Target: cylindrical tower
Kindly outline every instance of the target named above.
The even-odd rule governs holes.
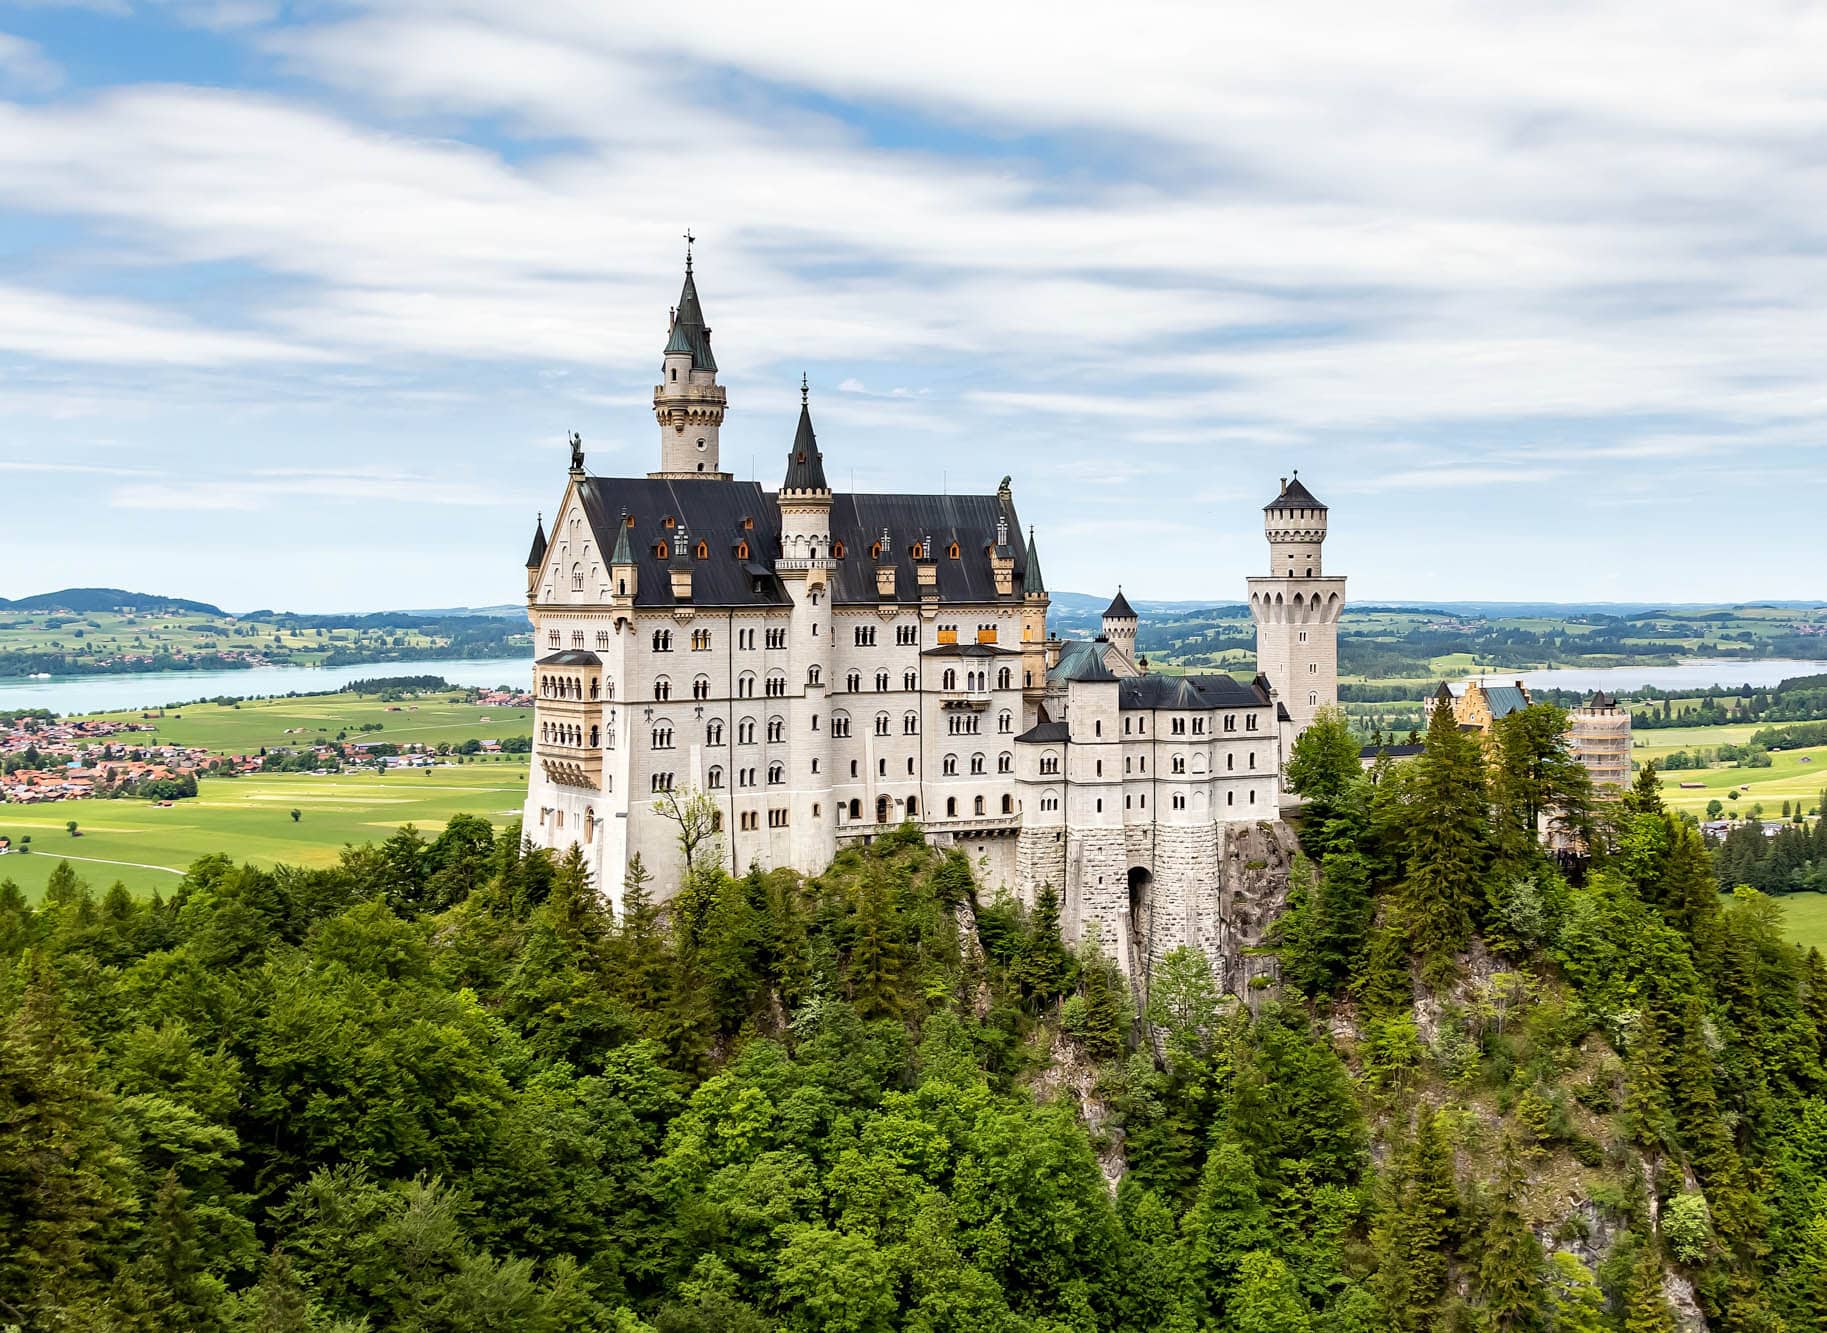
[[[1338,704],[1337,624],[1345,602],[1345,579],[1322,574],[1322,548],[1327,534],[1328,510],[1294,474],[1292,479],[1283,478],[1279,494],[1265,508],[1265,535],[1269,544],[1270,568],[1268,575],[1248,579],[1250,609],[1257,628],[1258,672],[1267,679],[1278,703],[1287,710],[1294,735],[1305,729],[1319,710]]]

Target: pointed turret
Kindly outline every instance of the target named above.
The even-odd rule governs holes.
[[[1031,526],[1027,546],[1027,565],[1024,577],[1024,592],[1027,597],[1044,596],[1046,591],[1040,565],[1034,531]]]
[[[782,488],[782,493],[830,493],[829,487],[809,412],[809,384],[802,374],[802,406]]]
[[[726,408],[726,392],[716,381],[717,368],[694,279],[689,234],[685,278],[678,305],[671,311],[668,338],[663,354],[662,381],[654,390],[654,411],[662,432],[660,469],[651,476],[676,479],[693,478],[728,479],[719,462],[719,432]]]
[[[623,510],[618,523],[618,535],[610,561],[610,571],[614,589],[614,596],[617,601],[631,603],[638,591],[638,567],[632,552],[627,511]]]
[[[1125,657],[1133,661],[1139,621],[1137,614],[1130,605],[1119,586],[1119,590],[1103,614],[1101,625],[1103,636],[1114,646],[1120,648]]]
[[[526,566],[529,571],[535,571],[542,567],[548,546],[548,541],[543,525],[543,515],[541,514],[536,521],[536,529],[532,542]]]
[[[1138,620],[1137,614],[1131,607],[1119,586],[1118,592],[1103,614],[1103,621],[1124,620],[1133,622]]]
[[[692,268],[691,256],[688,249],[686,272],[679,302],[674,312],[665,355],[684,354],[691,356],[691,369],[715,372],[717,367],[710,345],[710,329],[706,326]]]

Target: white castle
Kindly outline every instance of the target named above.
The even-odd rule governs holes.
[[[1212,944],[1220,867],[1240,836],[1278,821],[1282,764],[1295,734],[1337,696],[1336,634],[1345,581],[1320,569],[1328,510],[1295,478],[1264,508],[1270,572],[1248,580],[1260,670],[1253,679],[1151,672],[1136,650],[1138,618],[1119,590],[1092,641],[1050,639],[1048,601],[1032,531],[1024,540],[1007,478],[993,494],[842,494],[829,486],[805,391],[779,490],[733,479],[720,465],[719,431],[727,408],[689,257],[653,401],[661,433],[659,469],[637,479],[590,476],[575,435],[568,481],[549,538],[541,522],[527,560],[527,597],[535,644],[535,739],[523,835],[554,852],[580,845],[598,885],[619,913],[626,864],[638,852],[660,898],[677,890],[683,875],[678,824],[655,808],[664,793],[704,792],[716,803],[719,854],[733,875],[755,864],[819,872],[841,848],[914,820],[931,842],[964,848],[986,887],[1006,887],[1030,902],[1045,882],[1057,889],[1069,938],[1096,933],[1128,970],[1178,944]]]

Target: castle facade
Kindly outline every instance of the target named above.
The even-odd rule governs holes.
[[[599,887],[619,913],[627,863],[638,852],[659,898],[676,891],[685,873],[672,803],[699,792],[714,803],[715,853],[733,875],[755,864],[817,872],[843,847],[911,819],[936,843],[964,848],[983,883],[1032,897],[1044,883],[1058,890],[1069,936],[1097,935],[1130,972],[1181,943],[1212,948],[1223,863],[1279,817],[1282,765],[1297,730],[1337,697],[1336,630],[1345,581],[1320,571],[1328,510],[1294,477],[1264,509],[1270,572],[1248,580],[1260,669],[1253,678],[1153,673],[1135,649],[1139,619],[1119,591],[1093,640],[1064,641],[1048,636],[1048,598],[1032,531],[1024,536],[1007,477],[993,494],[844,494],[830,488],[805,391],[778,489],[735,480],[719,464],[726,401],[689,258],[652,402],[660,431],[659,469],[639,478],[591,476],[578,439],[551,532],[538,525],[525,568],[534,646],[535,741],[522,832],[537,847],[582,849]]]

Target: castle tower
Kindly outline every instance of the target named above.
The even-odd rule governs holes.
[[[1277,701],[1286,708],[1297,736],[1312,720],[1318,710],[1337,705],[1337,624],[1345,602],[1345,578],[1322,575],[1322,546],[1327,533],[1328,509],[1300,482],[1297,472],[1292,480],[1283,478],[1281,492],[1265,508],[1265,532],[1270,548],[1270,573],[1248,578],[1250,609],[1257,628],[1257,670],[1268,680]]]
[[[660,468],[649,477],[729,479],[720,469],[719,430],[726,408],[726,390],[716,382],[717,365],[710,346],[711,329],[706,326],[694,279],[690,243],[692,239],[687,232],[688,247],[684,283],[678,305],[672,313],[668,340],[663,355],[662,382],[654,388],[654,410],[661,432]]]
[[[1136,657],[1136,638],[1139,624],[1137,615],[1128,603],[1119,586],[1118,593],[1102,615],[1101,634],[1133,664]]]
[[[823,566],[809,562],[829,562],[831,555],[830,516],[833,500],[809,412],[809,384],[802,374],[802,408],[778,499],[781,511],[781,558],[775,568],[785,575]]]

